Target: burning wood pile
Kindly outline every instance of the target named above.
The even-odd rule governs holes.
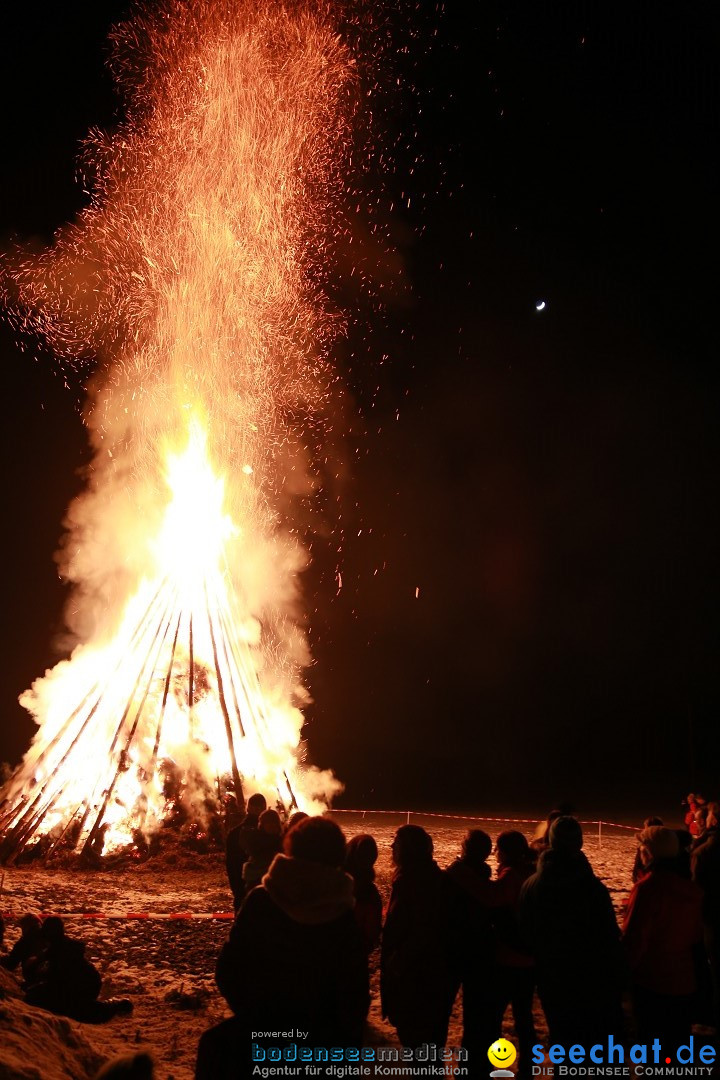
[[[279,726],[262,692],[251,643],[242,636],[237,604],[219,567],[224,541],[234,527],[223,511],[224,488],[210,469],[203,433],[196,427],[184,453],[171,458],[167,480],[172,493],[160,538],[160,564],[171,572],[161,580],[147,581],[129,608],[123,624],[105,649],[94,652],[86,673],[90,684],[77,704],[63,718],[58,711],[48,717],[43,730],[47,737],[29,755],[3,792],[0,857],[16,859],[29,845],[42,854],[79,849],[87,857],[101,855],[106,843],[114,847],[132,843],[139,850],[148,850],[146,837],[171,824],[216,834],[228,807],[243,810],[243,776],[262,777],[280,804],[288,809],[297,805],[278,732]]]
[[[6,307],[15,326],[45,337],[62,362],[92,373],[85,418],[94,455],[87,488],[69,508],[59,567],[73,589],[67,615],[75,650],[20,697],[39,725],[28,755],[0,793],[0,860],[77,851],[88,861],[124,849],[146,854],[172,826],[209,844],[229,809],[242,809],[245,789],[258,790],[285,808],[321,809],[340,785],[304,762],[301,667],[309,662],[299,606],[298,575],[307,560],[287,513],[292,497],[317,492],[334,376],[327,360],[329,345],[343,325],[321,291],[331,245],[344,228],[337,209],[355,105],[356,67],[326,4],[300,0],[289,6],[243,0],[165,2],[114,31],[112,67],[125,100],[125,119],[115,133],[91,132],[81,162],[91,202],[40,255],[17,251],[1,268]]]

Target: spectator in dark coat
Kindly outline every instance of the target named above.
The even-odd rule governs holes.
[[[639,839],[646,873],[635,885],[628,901],[624,924],[623,939],[632,985],[633,1006],[639,1041],[650,1041],[657,1037],[668,1052],[688,1038],[691,1032],[693,1000],[696,986],[694,949],[702,939],[701,903],[703,897],[699,886],[678,872],[678,840],[675,831],[659,826],[651,826],[641,833]]]
[[[216,975],[218,986],[236,1017],[205,1033],[200,1042],[196,1072],[197,1080],[234,1080],[252,1073],[250,1032],[304,1030],[306,1046],[362,1046],[365,1019],[369,1006],[368,966],[363,940],[353,914],[353,884],[342,868],[345,855],[345,839],[338,825],[326,819],[313,817],[299,823],[285,837],[283,854],[277,855],[261,885],[248,894],[219,957]],[[276,1046],[282,1039],[269,1039]]]
[[[132,1012],[132,1003],[126,999],[110,999],[102,1002],[97,1000],[101,989],[101,977],[97,969],[85,956],[86,943],[66,936],[62,919],[56,916],[50,916],[44,920],[40,932],[45,943],[45,949],[39,957],[35,969],[35,979],[26,991],[25,1000],[30,1004],[56,1014],[89,1023],[102,1023],[121,1013]]]
[[[496,881],[490,882],[492,912],[496,938],[496,959],[494,996],[495,1014],[495,1027],[493,1041],[501,1036],[503,1019],[507,1006],[511,1006],[520,1053],[517,1077],[521,1080],[532,1075],[531,1055],[536,1036],[533,1018],[533,1001],[535,985],[535,968],[533,960],[521,936],[518,921],[519,898],[524,884],[535,872],[535,863],[527,839],[520,831],[511,830],[499,834],[496,843],[498,876]]]
[[[523,884],[535,871],[534,855],[523,833],[508,830],[498,836],[496,847],[499,871],[497,880],[491,880],[489,867],[472,877],[465,868],[465,860],[458,860],[447,870],[453,879],[473,896],[480,907],[473,917],[474,926],[486,928],[488,919],[492,919],[493,954],[487,967],[486,988],[482,1008],[478,1010],[475,1030],[482,1032],[483,1047],[487,1047],[501,1036],[503,1019],[508,1003],[512,1006],[514,1024],[520,1047],[519,1077],[531,1076],[531,1051],[536,1039],[532,1011],[535,982],[534,962],[520,934],[517,916],[519,897]],[[470,1057],[480,1063],[477,1075],[486,1075],[485,1053]],[[465,1031],[472,1030],[471,1017],[465,1017]],[[485,848],[485,858],[489,854],[490,842],[488,836]],[[467,1045],[465,1034],[463,1045]]]
[[[496,1038],[494,1017],[495,983],[495,941],[489,906],[489,890],[491,870],[486,862],[492,851],[492,841],[488,834],[478,828],[468,831],[463,843],[461,856],[450,865],[446,873],[457,889],[453,915],[457,940],[457,973],[462,985],[463,1023],[462,1046],[468,1051],[469,1076],[483,1076],[487,1075],[487,1049]]]
[[[248,857],[243,865],[242,874],[246,895],[260,882],[269,868],[275,856],[281,851],[283,827],[279,814],[274,809],[267,809],[260,816],[257,829],[248,829],[242,839]]]
[[[354,882],[355,917],[361,930],[368,955],[376,948],[380,941],[382,925],[382,901],[375,882],[375,872],[374,867],[378,857],[377,844],[373,837],[367,834],[358,834],[348,842],[345,864],[345,869]]]
[[[538,990],[548,1024],[550,1042],[567,1045],[605,1040],[610,1032],[620,1036],[621,1022],[620,993],[622,978],[618,928],[608,890],[594,874],[582,850],[583,837],[580,823],[572,817],[562,817],[554,821],[549,832],[549,847],[540,857],[537,871],[522,886],[518,908],[520,929],[535,959]]]
[[[397,831],[392,847],[395,870],[390,900],[383,931],[381,958],[381,993],[382,1013],[395,1027],[403,1046],[416,1048],[425,1043],[444,1047],[447,1037],[449,1018],[459,981],[453,962],[457,950],[452,936],[455,930],[452,901],[455,891],[449,877],[442,872],[433,859],[433,843],[428,833],[418,825],[404,825]]]
[[[701,889],[703,894],[702,907],[702,916],[705,947],[711,975],[713,999],[713,1021],[718,1038],[720,1038],[720,807],[716,802],[708,803],[707,827],[705,832],[692,853],[692,878]]]
[[[266,798],[261,794],[257,793],[250,797],[247,804],[247,813],[241,824],[237,825],[229,831],[226,840],[226,869],[233,897],[235,912],[239,910],[246,893],[246,887],[243,877],[243,867],[248,858],[247,843],[249,834],[257,830],[260,816],[267,808]]]

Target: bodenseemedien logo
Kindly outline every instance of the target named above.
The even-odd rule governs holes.
[[[499,1038],[488,1048],[488,1056],[490,1063],[496,1068],[489,1073],[492,1078],[514,1077],[514,1073],[508,1068],[516,1061],[517,1053],[515,1046],[510,1042],[503,1038]]]

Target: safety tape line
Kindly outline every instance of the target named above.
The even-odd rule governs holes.
[[[144,920],[167,921],[212,920],[233,920],[235,916],[232,912],[195,913],[188,912],[168,913],[144,912],[114,913],[96,913],[63,913],[61,917],[85,920],[117,920],[134,921]],[[538,825],[538,819],[481,816],[475,815],[442,814],[435,812],[391,810],[363,810],[343,808],[332,808],[331,814],[355,814],[364,817],[371,815],[384,815],[455,820]],[[581,820],[579,824],[615,828],[637,834],[637,827],[603,820]],[[11,919],[15,917],[11,912],[0,912],[0,916]],[[43,913],[41,917],[46,918],[50,913]]]
[[[445,814],[434,812],[403,810],[360,810],[340,808],[331,808],[330,814],[358,814],[363,816],[372,815],[387,815],[407,817],[432,818],[451,820],[478,821],[538,825],[539,821],[538,817],[529,819],[513,817],[497,817],[472,815]],[[603,820],[581,820],[579,824],[611,827],[633,832],[638,832],[638,826],[631,826]]]
[[[145,921],[176,921],[209,920],[232,921],[235,917],[233,912],[195,913],[189,912],[164,913],[150,912],[109,913],[99,912],[87,912],[85,913],[62,913],[62,919]],[[390,810],[360,810],[333,808],[331,812],[335,814],[355,814],[363,816],[381,814],[399,816],[410,816],[451,820],[476,821],[538,825],[538,819],[495,817],[472,815],[456,815],[427,812]],[[613,822],[596,820],[582,820],[580,824],[610,827],[636,833],[638,828]],[[6,918],[11,919],[16,918],[12,912],[0,913]],[[52,913],[43,913],[40,917],[44,918]]]
[[[199,920],[234,920],[235,916],[232,912],[192,913],[186,912],[174,913],[137,912],[121,913],[88,912],[82,913],[64,912],[59,915],[62,919],[71,918],[75,919],[99,921],[104,920],[128,920],[146,921],[151,920],[176,921]],[[5,918],[13,919],[17,916],[11,912],[0,913]],[[43,919],[55,913],[45,912],[38,916]]]

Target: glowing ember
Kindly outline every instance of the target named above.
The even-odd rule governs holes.
[[[297,450],[290,418],[305,417],[305,442],[319,443],[332,379],[324,357],[341,324],[320,293],[317,269],[327,247],[349,134],[354,65],[323,3],[257,6],[252,0],[197,0],[163,6],[151,19],[138,18],[114,33],[114,71],[127,99],[128,120],[111,139],[95,132],[86,146],[93,193],[88,207],[40,257],[17,256],[4,275],[11,319],[44,335],[59,355],[77,363],[101,356],[87,421],[95,453],[89,489],[70,507],[60,569],[75,586],[69,621],[80,642],[73,653],[20,698],[40,725],[33,747],[0,796],[0,830],[5,858],[43,837],[43,851],[68,846],[96,852],[147,838],[170,820],[209,825],[229,793],[241,799],[243,784],[289,806],[317,809],[339,788],[332,775],[302,766],[299,668],[309,657],[294,616],[304,555],[278,516],[285,474],[293,474],[293,490],[312,490],[314,482]]]

